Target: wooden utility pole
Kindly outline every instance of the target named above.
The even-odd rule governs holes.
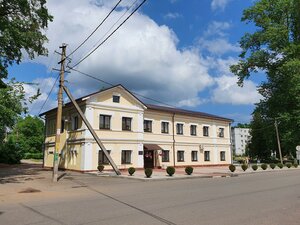
[[[283,165],[283,162],[281,148],[279,136],[278,127],[277,121],[275,118],[275,124],[274,122],[276,132],[278,147],[278,148],[280,156],[280,160]]]
[[[59,63],[61,64],[60,73],[59,89],[58,94],[58,106],[57,111],[56,128],[55,147],[53,163],[53,174],[52,178],[53,182],[57,182],[58,178],[58,166],[60,147],[60,139],[62,116],[63,95],[64,77],[65,64],[66,52],[66,44],[62,44],[61,48],[62,50],[61,56],[61,60]]]

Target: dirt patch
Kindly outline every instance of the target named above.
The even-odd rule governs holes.
[[[18,193],[31,193],[42,192],[40,190],[32,188],[27,188],[23,190]]]

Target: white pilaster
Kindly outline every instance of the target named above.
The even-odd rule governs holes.
[[[91,106],[87,106],[86,108],[85,115],[88,121],[94,129],[94,110]],[[86,140],[88,138],[93,138],[91,133],[90,132],[85,125],[85,136]]]
[[[92,167],[92,143],[88,142],[89,143],[84,143],[82,146],[81,164],[81,169],[84,170],[90,170],[94,169]]]
[[[143,152],[143,145],[144,144],[140,143],[138,145],[138,162],[137,163],[139,168],[143,168],[144,166],[144,160],[143,156],[144,152],[141,156],[139,153],[140,151]]]

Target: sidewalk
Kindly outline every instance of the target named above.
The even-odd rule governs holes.
[[[179,179],[207,178],[230,177],[235,177],[241,175],[243,175],[259,173],[276,172],[292,170],[300,170],[300,168],[295,168],[293,167],[289,168],[285,167],[281,169],[277,167],[274,170],[270,168],[266,169],[268,170],[263,170],[259,167],[257,171],[255,171],[250,167],[245,171],[238,165],[235,172],[229,172],[228,166],[210,167],[195,167],[192,175],[187,175],[184,168],[176,168],[175,174],[171,177],[167,174],[165,169],[153,169],[153,172],[151,178],[146,178],[144,170],[137,170],[131,177],[126,170],[122,170],[121,175],[117,176],[114,172],[103,171],[102,173],[98,172],[92,172],[88,174],[100,176],[105,176],[121,178],[130,179],[134,179],[146,181],[162,180]]]

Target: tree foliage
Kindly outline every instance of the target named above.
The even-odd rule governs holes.
[[[259,123],[263,126],[268,124],[276,118],[280,121],[279,128],[282,146],[284,155],[295,154],[295,146],[300,143],[300,9],[300,0],[261,0],[256,2],[252,7],[244,10],[242,20],[248,23],[253,23],[258,29],[252,33],[247,33],[241,38],[240,43],[242,50],[239,62],[235,65],[231,65],[231,71],[239,77],[239,85],[243,85],[244,80],[248,78],[254,73],[263,70],[266,74],[267,80],[260,85],[259,91],[263,98],[257,105],[254,113],[252,126],[257,127]],[[276,145],[272,142],[274,134],[274,127],[272,132],[263,133],[263,141],[261,136],[257,135],[259,139],[270,146],[274,147]],[[258,151],[267,151],[265,146],[264,149],[255,149]],[[252,145],[256,141],[254,135]]]
[[[47,28],[49,21],[52,21],[52,17],[48,12],[48,10],[45,5],[47,0],[12,0],[6,1],[0,1],[0,78],[6,78],[8,74],[7,71],[7,67],[15,63],[19,64],[21,62],[24,50],[32,60],[36,55],[47,55],[47,49],[42,46],[47,41],[47,37],[42,33],[42,29]],[[1,81],[2,86],[5,84]]]

